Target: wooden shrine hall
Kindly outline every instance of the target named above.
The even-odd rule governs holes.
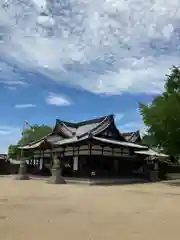
[[[25,153],[30,150],[33,153],[36,160],[41,168],[51,168],[53,164],[53,159],[58,159],[63,164],[62,175],[70,177],[80,177],[84,178],[89,177],[101,177],[106,178],[111,177],[140,177],[145,178],[149,165],[146,160],[148,155],[149,150],[147,146],[142,145],[139,131],[128,133],[121,133],[118,129],[115,123],[114,116],[112,115],[106,116],[86,121],[75,123],[60,120],[56,120],[55,126],[51,134],[37,141],[25,146],[21,147]],[[151,171],[155,170],[155,164],[151,162]]]

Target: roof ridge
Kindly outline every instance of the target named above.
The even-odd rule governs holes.
[[[65,125],[67,124],[63,123],[65,122],[58,119],[56,119],[56,126],[58,121],[58,123],[60,126],[60,127],[59,131],[67,137],[73,137],[74,136],[73,131],[70,130],[68,126]],[[69,134],[70,132],[70,136]]]
[[[67,125],[68,125],[68,124],[73,126],[77,128],[81,126],[94,123],[98,123],[98,122],[100,123],[102,121],[106,118],[111,118],[115,115],[111,114],[109,115],[104,116],[97,118],[93,118],[88,120],[76,122],[72,123],[74,122],[63,121],[59,119],[56,119],[57,122],[62,122]]]
[[[63,122],[61,122],[63,126],[66,130],[70,132],[72,137],[74,136],[74,132],[70,129],[69,130],[68,126],[65,126],[67,125]]]
[[[83,135],[78,136],[79,138],[83,137],[88,134],[89,135],[94,133],[92,132],[95,132],[94,134],[97,134],[96,130],[97,132],[98,128],[107,122],[108,118],[110,118],[111,115],[107,116],[96,126],[96,127],[91,130],[87,132],[82,134]],[[102,132],[105,128],[109,126],[109,123],[108,126],[105,126],[102,130]],[[112,119],[111,120],[112,122]]]
[[[77,123],[69,122],[69,121],[63,121],[64,120],[56,119],[56,122],[60,124],[60,123],[64,123],[68,127],[67,125],[69,124],[69,125],[73,125],[71,127],[76,127]],[[69,127],[70,127],[70,126]]]
[[[137,140],[140,135],[140,134],[139,130],[136,131],[123,133],[123,135],[127,140],[127,141],[131,142],[132,140],[133,142]],[[136,140],[133,140],[135,136]]]
[[[103,121],[98,124],[99,125],[95,127],[97,128],[92,129],[90,132],[90,133],[95,132],[96,135],[98,133],[96,132],[98,129],[98,128],[103,126],[103,124],[105,124],[108,119],[108,117],[106,117]],[[102,130],[102,131],[107,127],[109,126],[109,122],[111,121],[108,121],[108,126],[104,126],[104,128],[100,130]]]

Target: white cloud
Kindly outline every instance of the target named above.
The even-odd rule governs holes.
[[[1,84],[4,88],[11,90],[16,90],[21,87],[26,87],[30,84],[27,84],[27,83],[23,81],[14,80],[8,81],[10,80],[0,80],[0,86],[1,88]]]
[[[15,90],[20,87],[24,87],[28,86],[27,82],[25,82],[25,81],[21,75],[16,69],[13,65],[3,62],[0,59],[0,88],[1,86],[1,85],[6,88],[10,90]],[[1,47],[1,43],[0,45]]]
[[[3,84],[9,86],[13,86],[11,85],[16,86],[23,85],[27,85],[27,83],[22,81],[18,81],[17,79],[17,81],[13,80],[9,81],[11,80],[5,80],[7,81],[3,80],[5,81],[1,80],[0,79],[0,84]]]
[[[20,73],[18,72],[17,67],[12,64],[11,64],[7,62],[3,62],[0,58],[0,84],[10,86],[23,86],[27,85],[27,82],[23,81],[24,80]],[[0,51],[1,53],[1,49],[0,47]],[[1,42],[0,45],[1,47]],[[0,29],[1,31],[1,27]]]
[[[56,94],[51,92],[50,94],[49,92],[49,96],[45,99],[46,103],[50,105],[63,106],[67,106],[71,105],[71,102],[69,98],[68,97],[61,94]]]
[[[133,132],[138,130],[140,131],[140,135],[142,136],[146,133],[147,129],[142,121],[138,120],[140,121],[128,122],[124,124],[119,125],[118,127],[121,133],[122,132]]]
[[[8,146],[11,144],[15,144],[20,140],[21,136],[21,131],[22,131],[21,129],[17,127],[8,126],[2,125],[4,126],[0,126],[0,153],[7,153],[8,149]]]
[[[13,91],[17,90],[17,87],[11,86],[5,86],[5,88],[10,90]]]
[[[119,127],[121,131],[128,132],[135,131],[139,130],[139,125],[142,125],[138,122],[128,122],[126,123],[119,126],[121,127]]]
[[[29,108],[33,108],[37,106],[33,104],[18,104],[14,106],[16,107],[15,108],[20,109]]]
[[[137,108],[135,109],[126,111],[123,116],[122,120],[118,122],[117,121],[117,125],[121,132],[133,132],[139,130],[142,137],[147,131],[147,127],[145,126],[143,121],[139,113],[139,108]]]
[[[64,1],[48,0],[26,0],[22,1],[18,0],[9,0],[5,8],[0,4],[0,55],[13,62],[24,69],[30,71],[38,72],[54,80],[79,87],[95,93],[116,94],[123,92],[129,92],[158,93],[163,90],[164,76],[172,65],[177,65],[180,61],[178,54],[179,42],[179,23],[180,17],[179,0],[168,1],[156,0],[131,0],[127,1],[123,0],[101,0],[97,1],[71,0]],[[12,71],[8,71],[5,78],[13,80],[11,75]],[[61,78],[61,73],[67,74],[67,78]],[[0,68],[5,68],[4,64],[0,63]]]
[[[44,0],[33,0],[34,4],[39,8],[41,9],[45,9],[46,7],[46,1]]]
[[[147,131],[148,129],[145,125],[141,125],[143,126],[139,129],[140,131],[140,133],[141,137],[142,137],[147,134]]]
[[[124,114],[122,113],[116,113],[115,116],[115,121],[117,122],[121,120],[124,116]]]

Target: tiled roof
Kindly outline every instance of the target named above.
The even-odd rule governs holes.
[[[34,149],[40,147],[41,144],[44,143],[45,139],[42,139],[42,140],[35,143],[29,144],[30,145],[19,146],[19,149],[25,149],[23,150],[30,149]]]
[[[57,139],[53,141],[49,142],[54,146],[60,146],[73,143],[80,142],[86,139],[88,139],[89,136],[84,136],[86,137],[79,138],[75,136],[75,137],[63,139],[59,139],[59,140]],[[21,147],[18,148],[25,149],[33,149],[38,148],[42,146],[45,140],[42,140],[38,142],[31,145],[28,145]],[[46,141],[48,141],[47,139]]]
[[[55,143],[53,144],[60,146],[64,145],[69,144],[80,142],[90,138],[91,139],[93,139],[97,141],[102,142],[109,144],[113,144],[113,145],[129,147],[141,149],[145,149],[145,150],[149,148],[146,146],[141,145],[133,143],[120,141],[108,139],[92,136],[90,137],[91,136],[86,136],[82,138],[73,137],[75,138],[67,139],[63,140]]]
[[[114,121],[113,115],[108,115],[110,116],[107,116],[82,122],[74,123],[58,120],[56,120],[56,125],[54,129],[51,133],[44,137],[27,145],[21,147],[21,146],[18,148],[23,149],[28,149],[37,148],[41,145],[46,141],[53,145],[57,143],[58,142],[65,143],[69,141],[75,141],[76,138],[77,140],[81,138],[88,137],[90,134],[95,135],[101,132],[107,128],[112,121]]]
[[[97,137],[93,137],[93,139],[103,142],[112,144],[117,145],[130,147],[135,148],[144,149],[148,149],[148,147],[143,145],[133,143],[129,142],[126,142],[113,140],[102,138]]]
[[[7,154],[0,154],[0,160],[5,160],[7,158]]]
[[[151,149],[149,149],[147,150],[135,151],[136,154],[138,154],[150,156],[164,157],[168,157],[168,155],[161,153],[159,153]]]
[[[61,140],[53,142],[51,142],[52,145],[57,146],[62,146],[75,143],[81,142],[88,139],[93,139],[100,142],[120,146],[135,148],[140,149],[148,149],[148,147],[141,145],[129,142],[120,141],[116,140],[107,139],[93,136],[87,135],[81,138],[74,136],[74,137]],[[43,144],[44,140],[43,140],[39,142],[29,146],[24,146],[23,149],[31,149],[40,147],[41,144]]]
[[[100,123],[106,118],[110,119],[108,120],[113,120],[114,118],[115,117],[111,114],[112,115],[109,115],[101,117],[88,120],[75,123],[71,122],[63,121],[66,125],[66,126],[74,128],[76,128],[87,125],[92,124]]]
[[[95,135],[101,132],[107,128],[114,120],[114,119],[113,115],[109,115],[103,117],[90,120],[76,123],[74,123],[58,120],[56,121],[56,125],[53,132],[60,133],[65,137],[68,138],[71,138],[75,136],[78,137],[82,137],[91,133],[93,135]]]
[[[30,144],[22,147],[22,148],[27,149],[32,148],[36,148],[43,144],[45,141],[48,142],[53,145],[59,145],[77,142],[87,139],[91,136],[92,137],[99,136],[98,134],[102,133],[105,130],[112,124],[114,124],[114,117],[113,115],[109,115],[107,116],[106,116],[90,120],[74,123],[65,121],[57,120],[56,119],[56,124],[52,132],[46,136],[37,141],[33,142]],[[118,137],[119,142],[123,143],[123,144],[127,142],[131,143],[135,143],[135,142],[138,137],[139,132],[123,133],[122,135],[119,131],[119,135],[123,137],[119,138]],[[115,140],[108,140],[106,141],[112,141],[110,142],[115,144]]]
[[[128,132],[122,133],[122,134],[128,142],[130,142],[135,143],[138,139],[139,137],[140,139],[140,135],[139,131],[135,131],[137,132]]]

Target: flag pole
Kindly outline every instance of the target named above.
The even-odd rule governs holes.
[[[24,119],[23,125],[22,134],[22,139],[24,137],[25,125],[25,121]],[[20,157],[21,158],[20,161],[23,157],[23,148],[21,148]]]
[[[29,176],[27,174],[26,164],[26,160],[24,159],[23,158],[23,145],[22,145],[20,153],[20,162],[19,173],[16,179],[19,180],[29,180]],[[25,129],[26,121],[24,121],[23,126],[22,134],[23,136],[21,137],[24,137],[24,133]]]

